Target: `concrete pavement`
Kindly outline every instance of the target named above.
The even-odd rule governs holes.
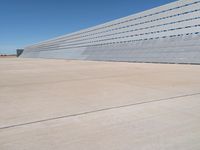
[[[63,60],[27,59],[4,58],[0,60],[0,150],[19,150],[23,149],[28,150],[32,149],[45,150],[57,149],[61,150],[66,149],[74,150],[81,149],[121,149],[151,150],[160,149],[198,150],[200,147],[200,89],[200,66],[196,65],[155,64],[145,64],[114,62],[67,61]]]

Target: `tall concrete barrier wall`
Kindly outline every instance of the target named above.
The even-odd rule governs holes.
[[[19,57],[44,58],[69,59],[87,60],[112,61],[148,62],[165,63],[183,63],[200,64],[200,0],[181,0],[176,2],[175,2],[149,10],[133,15],[119,19],[100,25],[83,30],[70,34],[62,36],[39,43],[31,46],[25,47],[23,54]]]

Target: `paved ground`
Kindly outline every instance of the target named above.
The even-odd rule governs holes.
[[[55,60],[6,58],[0,60],[0,150],[96,150],[200,150],[200,66],[194,65],[150,64],[123,63],[115,62],[98,62]]]

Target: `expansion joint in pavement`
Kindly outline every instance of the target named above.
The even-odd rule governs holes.
[[[189,97],[193,96],[200,95],[200,91],[199,93],[194,93],[190,94],[182,95],[171,97],[160,99],[151,100],[137,103],[128,104],[124,105],[116,106],[105,108],[94,110],[84,112],[73,114],[61,116],[50,118],[34,121],[30,122],[22,123],[6,126],[4,126],[0,127],[0,130],[12,128],[17,127],[30,125],[39,123],[51,121],[56,120],[68,118],[73,117],[85,115],[99,112],[111,110],[122,108],[129,107],[137,105],[145,104],[150,103],[162,101],[172,100],[180,98]]]

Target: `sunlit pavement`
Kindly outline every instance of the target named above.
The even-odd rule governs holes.
[[[200,65],[156,64],[113,62],[76,61],[45,59],[28,59],[4,58],[0,60],[0,150],[96,150],[200,150]]]

